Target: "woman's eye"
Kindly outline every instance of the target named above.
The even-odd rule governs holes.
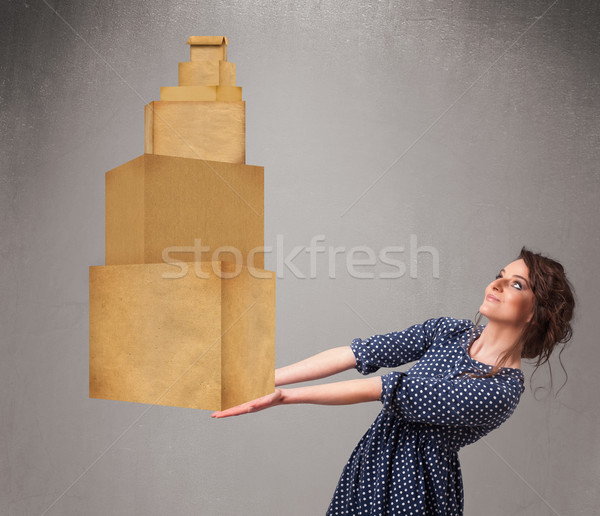
[[[518,290],[522,290],[523,288],[522,284],[518,281],[514,281],[513,284]],[[495,276],[495,279],[499,279],[503,277],[501,274],[502,273],[500,273]]]

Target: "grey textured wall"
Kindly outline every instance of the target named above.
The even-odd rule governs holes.
[[[599,307],[600,280],[595,267],[599,251],[600,71],[600,12],[597,2],[536,1],[280,2],[216,2],[168,1],[76,2],[31,0],[2,2],[1,58],[0,295],[0,515],[323,515],[345,461],[379,410],[378,403],[344,407],[288,406],[238,418],[211,421],[208,412],[88,398],[88,266],[104,264],[104,172],[143,153],[143,104],[159,98],[159,86],[177,85],[177,62],[188,60],[187,36],[227,34],[247,106],[247,163],[265,166],[265,242],[273,246],[282,238],[285,254],[322,234],[326,246],[410,247],[411,235],[439,252],[439,278],[435,278],[429,254],[418,255],[418,277],[358,279],[347,273],[340,255],[335,279],[328,278],[328,256],[317,255],[316,278],[297,278],[285,267],[277,284],[277,364],[283,365],[355,338],[395,330],[434,316],[474,317],[488,281],[526,245],[564,263],[577,291],[579,303],[574,338],[562,356],[570,378],[558,398],[532,395],[530,384],[513,418],[489,437],[461,451],[467,515],[594,515],[600,502],[599,349],[593,326]],[[311,271],[307,252],[293,260],[306,277]],[[547,368],[534,375],[533,388],[548,385]],[[565,377],[553,357],[555,390]],[[267,269],[276,270],[276,252],[267,256]],[[387,266],[362,267],[378,276]],[[409,252],[399,255],[409,265]]]

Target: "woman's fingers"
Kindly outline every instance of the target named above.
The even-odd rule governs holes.
[[[211,416],[213,418],[219,418],[233,416],[251,412],[253,411],[253,407],[249,402],[244,404],[240,405],[227,409],[223,411],[217,411],[212,413]]]
[[[259,398],[222,411],[216,411],[211,414],[211,418],[220,418],[256,412],[276,405],[281,398],[281,389],[276,389],[274,393]]]

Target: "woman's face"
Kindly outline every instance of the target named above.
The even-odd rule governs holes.
[[[518,259],[505,267],[487,287],[485,293],[485,298],[479,310],[488,320],[520,327],[529,322],[533,314],[534,297],[529,280],[529,270],[522,259]]]

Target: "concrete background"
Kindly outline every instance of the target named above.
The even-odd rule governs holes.
[[[280,238],[286,254],[321,234],[325,246],[409,247],[411,237],[439,252],[440,278],[434,278],[431,255],[419,253],[417,278],[379,279],[388,265],[363,266],[375,279],[352,278],[339,254],[335,278],[329,278],[327,254],[318,254],[313,279],[306,251],[292,262],[307,278],[298,278],[284,267],[277,283],[277,365],[283,365],[356,338],[400,329],[434,316],[474,317],[487,284],[526,245],[563,262],[579,296],[574,336],[562,357],[570,379],[557,397],[536,388],[549,386],[548,368],[541,368],[529,384],[531,367],[526,365],[527,389],[515,414],[502,428],[461,451],[466,515],[592,515],[600,504],[599,349],[595,335],[600,280],[595,267],[600,246],[598,223],[600,139],[600,10],[597,2],[536,1],[278,2],[165,1],[77,2],[30,0],[1,3],[0,328],[0,515],[324,515],[344,463],[381,406],[377,403],[343,407],[285,406],[250,416],[214,421],[206,411],[88,399],[88,266],[104,264],[104,172],[143,153],[144,103],[160,98],[160,86],[177,84],[177,62],[187,60],[189,35],[226,35],[247,105],[247,163],[265,166],[265,243],[274,247]],[[565,377],[553,356],[554,392]],[[275,252],[267,256],[266,269],[275,270],[278,258]],[[409,267],[410,254],[396,254]]]

